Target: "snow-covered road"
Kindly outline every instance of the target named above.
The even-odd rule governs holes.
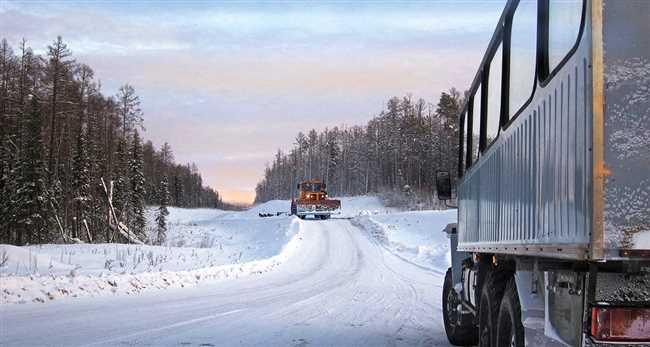
[[[443,274],[414,265],[392,254],[379,244],[364,230],[353,226],[347,219],[324,221],[301,221],[298,233],[300,245],[287,260],[272,271],[236,280],[208,283],[193,287],[151,291],[135,296],[113,296],[61,299],[46,304],[0,305],[0,346],[16,345],[155,345],[230,346],[362,346],[405,345],[448,346],[439,310]]]

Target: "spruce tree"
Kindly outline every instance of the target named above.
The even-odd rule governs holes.
[[[142,239],[145,232],[146,221],[144,216],[145,204],[145,179],[143,171],[143,167],[142,144],[138,132],[134,131],[131,150],[130,152],[131,158],[129,165],[129,180],[130,184],[129,201],[129,219],[130,223],[129,227],[136,235]]]
[[[79,132],[77,139],[77,144],[75,153],[73,159],[72,182],[73,186],[72,188],[75,211],[74,236],[78,238],[83,234],[87,237],[89,242],[92,242],[92,238],[88,233],[84,234],[85,228],[87,224],[87,220],[91,203],[90,174],[89,160],[87,146],[86,127],[82,127]]]
[[[52,241],[51,235],[47,234],[48,229],[47,216],[47,195],[45,182],[46,178],[46,172],[43,159],[43,141],[41,131],[43,120],[41,114],[40,105],[36,97],[31,97],[30,111],[25,123],[25,138],[23,154],[19,165],[21,174],[18,179],[17,197],[16,201],[19,212],[18,224],[22,226],[23,237],[16,243]]]
[[[18,217],[19,218],[18,214],[21,210],[19,203],[19,196],[18,191],[19,183],[24,182],[21,178],[22,173],[20,164],[18,160],[18,152],[15,141],[8,135],[4,135],[0,143],[0,217],[0,235],[2,236],[0,242],[5,243],[18,243],[19,232],[15,228]]]
[[[129,184],[128,174],[129,158],[126,141],[123,137],[118,142],[115,154],[115,164],[113,178],[114,187],[113,192],[113,205],[116,214],[120,221],[128,225],[128,216],[125,212],[128,205],[129,193],[130,189]]]
[[[169,203],[170,194],[169,193],[168,180],[166,174],[162,179],[158,187],[159,207],[158,207],[155,220],[156,220],[156,239],[155,243],[159,245],[163,244],[165,242],[167,230],[167,221],[166,219],[169,214],[167,207]]]
[[[174,201],[174,205],[180,207],[185,207],[184,201],[183,198],[184,192],[183,185],[179,176],[176,172],[173,177],[173,187]]]

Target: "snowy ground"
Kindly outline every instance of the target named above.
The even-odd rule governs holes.
[[[353,223],[360,226],[367,231],[392,253],[408,261],[423,267],[444,273],[450,265],[450,254],[449,243],[446,233],[441,232],[447,224],[456,222],[457,218],[455,209],[445,211],[416,211],[364,216],[353,219]]]
[[[386,208],[373,196],[343,199],[344,210],[341,218],[326,221],[302,220],[287,216],[259,218],[259,212],[279,212],[287,209],[288,201],[273,201],[244,212],[171,209],[168,244],[160,247],[125,245],[52,245],[25,247],[0,246],[0,263],[4,249],[8,258],[0,269],[0,345],[73,345],[88,344],[111,345],[123,344],[182,345],[447,345],[440,315],[441,272],[447,267],[447,241],[441,230],[454,216],[453,212],[399,212]],[[31,333],[38,326],[38,334]]]
[[[121,294],[133,294],[152,289],[193,285],[200,281],[235,278],[270,270],[289,254],[292,239],[298,230],[297,220],[287,217],[263,219],[249,212],[237,213],[206,209],[188,209],[170,208],[168,240],[164,246],[109,244],[41,245],[24,247],[0,245],[0,264],[0,297],[3,303],[45,302],[66,296],[91,296]]]

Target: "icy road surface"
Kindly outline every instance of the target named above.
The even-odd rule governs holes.
[[[146,292],[136,296],[113,296],[60,299],[47,304],[0,305],[0,345],[60,346],[87,345],[274,346],[448,346],[440,313],[440,301],[443,274],[417,266],[392,254],[365,231],[352,225],[347,219],[324,221],[301,221],[298,233],[300,245],[287,260],[272,271],[236,280],[202,284],[198,286]]]

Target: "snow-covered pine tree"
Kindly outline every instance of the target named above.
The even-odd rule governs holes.
[[[63,41],[61,36],[58,36],[56,40],[52,44],[48,46],[48,55],[47,53],[48,62],[46,66],[47,82],[50,88],[50,101],[49,105],[50,111],[50,127],[47,165],[48,181],[52,186],[60,186],[60,182],[55,182],[59,170],[56,166],[57,159],[56,156],[60,149],[57,145],[57,136],[60,136],[61,132],[56,130],[61,128],[59,110],[60,112],[59,104],[65,96],[64,91],[67,80],[74,61],[70,59],[71,52]]]
[[[86,227],[88,222],[89,210],[92,205],[92,200],[90,184],[90,161],[88,156],[86,127],[82,126],[77,137],[76,149],[73,157],[72,182],[72,189],[75,213],[75,219],[73,231],[76,238],[86,238],[88,242],[92,242],[92,237]]]
[[[177,170],[174,170],[173,183],[174,204],[175,206],[184,207],[185,205],[183,197],[184,195],[184,191],[182,182]]]
[[[18,157],[19,149],[13,136],[6,134],[0,139],[0,217],[0,234],[2,238],[0,242],[6,243],[21,244],[22,231],[17,230],[16,226],[20,211],[22,211],[19,190],[20,184],[25,182],[22,176],[22,164]]]
[[[135,234],[141,240],[145,239],[145,230],[146,222],[144,214],[145,206],[145,179],[143,171],[143,164],[142,145],[140,137],[136,129],[133,134],[132,145],[130,152],[131,158],[129,164],[129,180],[130,184],[128,213],[130,222],[129,227]]]
[[[164,175],[159,185],[158,189],[159,207],[158,207],[155,219],[156,221],[156,238],[155,242],[157,245],[161,245],[165,242],[166,238],[167,228],[167,217],[169,214],[167,207],[168,206],[170,197],[168,180],[166,175]]]
[[[23,155],[20,161],[20,169],[22,173],[18,178],[18,196],[16,201],[19,213],[18,224],[22,226],[23,235],[22,240],[17,240],[17,244],[37,242],[37,243],[53,241],[52,236],[48,234],[48,210],[46,205],[47,201],[45,164],[43,158],[44,146],[41,131],[43,120],[41,114],[40,105],[36,97],[31,97],[29,112],[25,122],[25,137]]]
[[[115,165],[113,171],[113,180],[114,184],[113,199],[113,205],[118,218],[127,225],[129,224],[128,216],[125,212],[128,205],[129,195],[130,190],[128,173],[129,165],[129,156],[125,139],[121,138],[118,142],[115,154]]]
[[[92,236],[95,241],[106,242],[110,242],[109,228],[105,225],[106,211],[106,203],[103,190],[100,183],[104,173],[103,169],[104,161],[102,157],[101,142],[100,134],[102,133],[97,116],[92,112],[88,112],[86,121],[87,125],[86,130],[86,151],[88,159],[89,183],[91,198],[90,206],[88,216],[88,222],[90,229],[93,234]],[[97,96],[93,94],[89,94],[89,101]],[[88,105],[93,105],[90,101]]]

